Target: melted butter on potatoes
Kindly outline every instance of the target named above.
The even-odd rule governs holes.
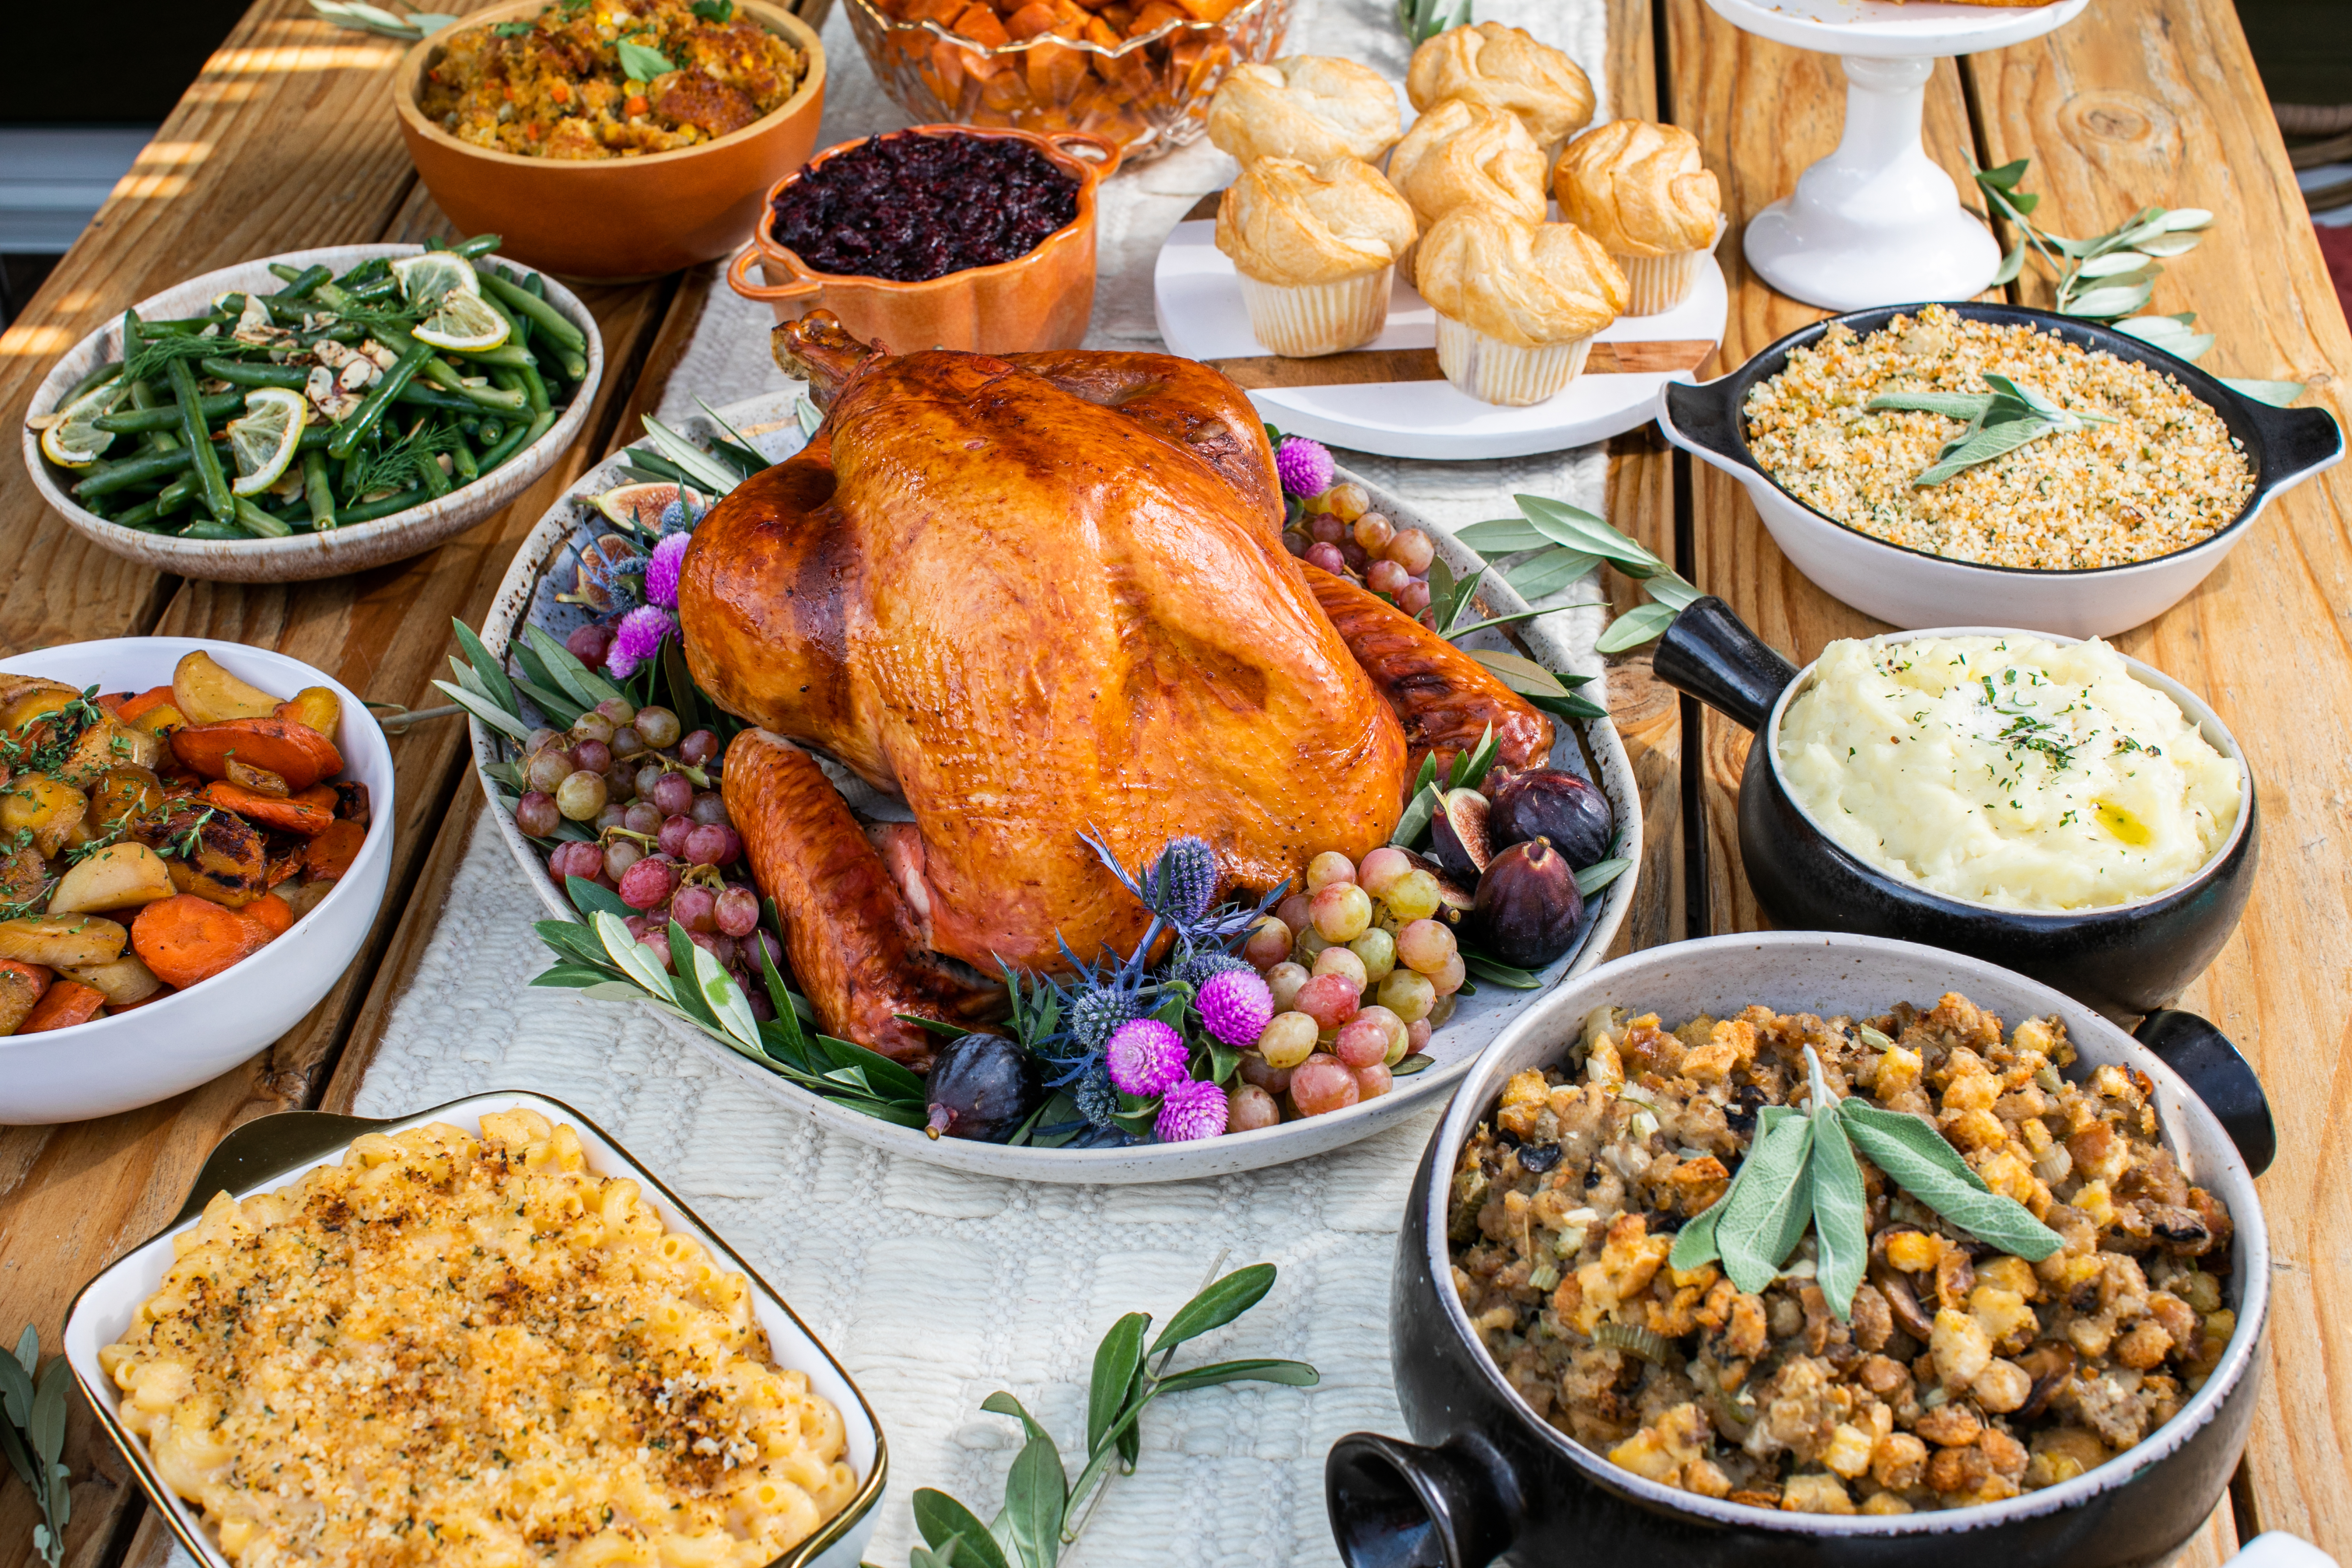
[[[2218,752],[2168,695],[2134,679],[2123,658],[2101,639],[2066,646],[2011,635],[1903,641],[1837,640],[1823,652],[1811,682],[1790,705],[1778,737],[1780,769],[1791,795],[1836,842],[1869,864],[1948,897],[2011,910],[2054,910],[2109,906],[2158,894],[2194,876],[2228,837],[2242,805],[2241,765]]]

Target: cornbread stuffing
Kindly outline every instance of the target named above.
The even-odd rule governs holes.
[[[806,64],[790,44],[747,16],[706,0],[699,13],[686,0],[558,0],[531,22],[453,29],[446,49],[428,69],[419,106],[424,115],[463,142],[513,154],[578,160],[627,157],[687,148],[742,129],[783,104],[795,91]],[[620,47],[625,42],[639,46],[667,67],[638,75],[646,57]]]
[[[483,1116],[481,1140],[442,1123],[356,1140],[343,1162],[241,1203],[218,1194],[197,1226],[175,1238],[178,1258],[101,1363],[126,1396],[121,1413],[169,1486],[201,1507],[225,1553],[243,1568],[324,1563],[765,1564],[807,1537],[856,1492],[840,1413],[796,1372],[772,1369],[745,1279],[665,1226],[632,1181],[594,1176],[572,1130],[519,1110]]]
[[[2163,1143],[2147,1079],[2109,1065],[2074,1083],[2059,1074],[2075,1057],[2059,1019],[2027,1018],[2013,1030],[1955,994],[1924,1012],[1906,1003],[1866,1025],[1749,1007],[1732,1019],[1696,1018],[1669,1032],[1655,1016],[1595,1012],[1565,1069],[1517,1073],[1465,1150],[1453,1183],[1449,1229],[1455,1288],[1475,1331],[1507,1380],[1536,1412],[1584,1446],[1651,1480],[1713,1498],[1781,1510],[1889,1515],[1994,1501],[2066,1480],[2130,1447],[2171,1418],[2216,1366],[2236,1325],[2230,1301],[2231,1217],[2219,1199],[2188,1183]],[[1759,1109],[1805,1099],[1805,1046],[1817,1051],[1832,1090],[1931,1120],[1992,1190],[2020,1201],[2064,1241],[2037,1265],[1974,1243],[1863,1162],[1870,1245],[1867,1275],[1842,1323],[1819,1289],[1811,1236],[1762,1294],[1743,1294],[1711,1263],[1684,1273],[1667,1263],[1675,1232],[1724,1193],[1757,1125]]]
[[[2219,415],[2168,376],[2104,352],[2087,351],[2051,332],[1964,318],[1937,304],[1897,317],[1866,338],[1836,325],[1813,344],[1793,350],[1781,372],[1752,387],[1744,402],[1749,447],[1759,462],[1785,491],[1825,516],[1894,544],[1956,560],[2037,570],[2094,569],[2143,561],[2190,547],[2233,521],[2253,491],[2252,467]],[[1983,394],[1985,372],[2007,375],[2069,409],[2107,416],[2117,421],[2047,436],[1929,487],[1912,485],[1965,425],[1938,412],[1868,410],[1872,398],[1889,392]]]

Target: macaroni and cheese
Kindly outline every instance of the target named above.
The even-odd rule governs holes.
[[[841,1414],[797,1372],[773,1369],[745,1279],[665,1225],[632,1181],[591,1173],[574,1131],[522,1109],[483,1115],[480,1139],[442,1123],[357,1139],[342,1162],[240,1203],[218,1194],[196,1226],[173,1239],[178,1258],[101,1363],[125,1395],[120,1413],[169,1486],[201,1507],[225,1553],[243,1568],[312,1563],[758,1565],[767,1563],[817,1530],[856,1493]]]

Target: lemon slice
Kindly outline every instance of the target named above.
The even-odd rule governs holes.
[[[425,252],[416,256],[394,260],[391,265],[405,301],[413,308],[430,307],[448,294],[479,295],[479,279],[468,260],[447,252]]]
[[[480,351],[495,348],[507,342],[510,331],[508,320],[478,295],[452,290],[442,296],[431,315],[413,330],[413,336],[434,346],[450,350]]]
[[[247,394],[245,415],[226,425],[226,431],[237,476],[230,489],[236,496],[250,496],[268,490],[286,473],[298,449],[307,416],[307,404],[301,393],[283,388],[260,388]]]
[[[93,420],[112,409],[128,391],[119,380],[97,388],[54,413],[53,421],[40,432],[41,451],[51,462],[67,468],[87,468],[113,444],[115,434],[97,428]]]

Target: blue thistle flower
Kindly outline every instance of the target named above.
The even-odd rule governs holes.
[[[1102,1064],[1097,1060],[1077,1082],[1073,1091],[1073,1098],[1081,1115],[1097,1127],[1114,1127],[1113,1118],[1119,1109],[1118,1094]]]
[[[1144,902],[1154,913],[1180,930],[1192,926],[1210,911],[1219,877],[1213,849],[1204,840],[1192,835],[1168,841],[1143,880]]]
[[[1212,951],[1189,954],[1178,967],[1175,977],[1198,991],[1216,973],[1230,972],[1255,972],[1254,966],[1245,961],[1223,952]]]
[[[1100,1051],[1114,1029],[1139,1016],[1136,998],[1131,993],[1118,988],[1089,986],[1073,993],[1065,1003],[1064,1016],[1068,1034],[1089,1052]]]

